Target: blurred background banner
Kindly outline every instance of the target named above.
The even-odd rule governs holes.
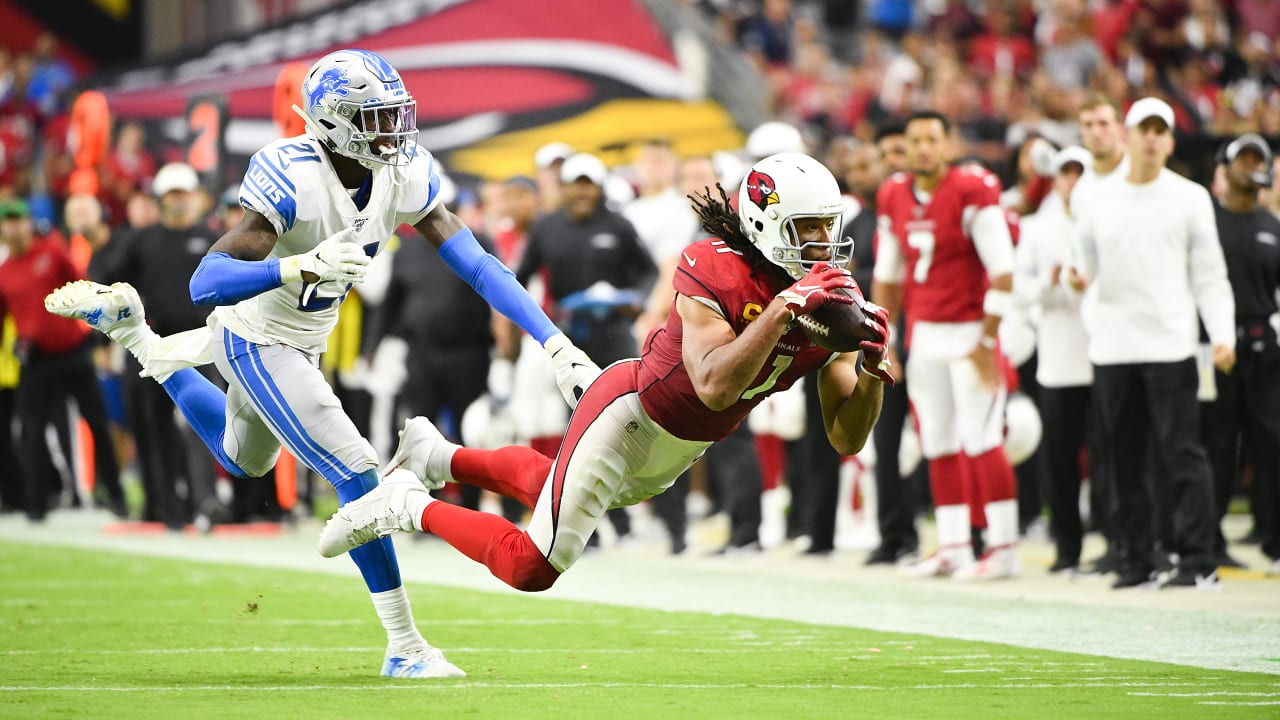
[[[656,135],[673,138],[681,154],[708,153],[740,146],[743,138],[732,115],[685,77],[673,46],[656,17],[639,0],[561,0],[552,4],[483,0],[416,2],[377,0],[331,7],[296,20],[219,39],[203,49],[167,56],[156,62],[98,77],[97,83],[118,119],[162,122],[183,116],[192,97],[222,97],[230,118],[225,128],[226,151],[244,157],[279,135],[272,111],[277,107],[276,83],[290,63],[306,66],[325,53],[352,45],[376,51],[398,68],[417,99],[422,145],[445,158],[453,172],[494,179],[531,171],[533,151],[550,140],[574,136],[582,148],[605,154]],[[166,135],[186,132],[186,126],[170,122],[163,127]]]

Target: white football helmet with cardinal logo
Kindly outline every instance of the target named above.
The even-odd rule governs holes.
[[[830,264],[846,268],[852,256],[853,240],[848,238],[841,239],[841,221],[845,208],[836,179],[820,162],[806,155],[797,153],[784,153],[767,157],[753,165],[741,185],[738,198],[738,213],[744,232],[769,261],[782,268],[795,280],[804,277],[815,262],[803,259],[802,252],[805,247],[827,247],[831,253]],[[810,242],[802,246],[798,243],[797,221],[812,218],[835,220],[828,242]]]

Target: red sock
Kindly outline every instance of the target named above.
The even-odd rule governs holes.
[[[1016,477],[1002,447],[997,447],[976,457],[968,458],[983,507],[988,503],[1016,498]]]
[[[966,502],[968,483],[968,469],[961,454],[957,453],[928,460],[929,478],[934,507],[964,504]]]
[[[563,435],[534,437],[529,440],[529,446],[535,450],[548,457],[555,458],[563,441]]]
[[[541,591],[550,587],[559,576],[527,534],[501,516],[475,511],[459,506],[437,501],[429,503],[423,513],[421,523],[424,531],[437,535],[468,557],[486,566],[494,576],[516,589],[529,592]]]
[[[785,447],[782,439],[775,435],[756,435],[754,439],[756,452],[761,473],[763,490],[772,490],[778,487],[785,468]]]
[[[530,509],[534,507],[553,463],[552,459],[529,447],[521,446],[507,446],[494,451],[462,447],[453,454],[450,469],[455,480],[482,488],[517,500]]]

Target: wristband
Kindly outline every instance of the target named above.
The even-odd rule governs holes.
[[[983,310],[985,314],[999,317],[1003,317],[1010,310],[1012,303],[1012,296],[1010,292],[993,288],[987,290],[984,296],[983,303]]]
[[[994,351],[997,346],[997,339],[993,336],[983,335],[978,342],[980,346],[986,349]]]

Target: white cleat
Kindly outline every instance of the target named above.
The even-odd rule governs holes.
[[[388,650],[380,673],[382,677],[403,678],[459,678],[467,676],[465,672],[447,660],[441,651],[433,647],[428,647],[403,650]]]
[[[984,554],[979,560],[956,570],[952,575],[952,579],[959,581],[984,581],[1006,579],[1018,577],[1021,573],[1021,565],[1015,546],[1007,546],[993,549]]]
[[[79,319],[115,339],[119,330],[136,327],[144,322],[144,308],[136,290],[127,283],[116,283],[109,286],[85,280],[80,280],[69,283],[47,295],[44,301],[45,308],[51,313],[65,317]]]
[[[407,497],[412,493],[423,493],[423,504],[429,503],[431,499],[426,488],[413,474],[405,470],[394,471],[382,480],[379,486],[363,496],[344,505],[328,520],[320,535],[319,548],[320,554],[325,557],[335,557],[360,546],[399,531],[415,532],[413,513],[407,508]]]
[[[452,450],[458,448],[456,444],[449,442],[428,418],[417,416],[406,420],[403,428],[399,433],[399,446],[386,466],[389,473],[399,469],[407,470],[419,478],[429,490],[438,490],[451,480],[448,470]]]
[[[902,577],[909,578],[950,577],[957,573],[974,564],[971,548],[964,551],[936,551],[918,562],[898,567],[897,574]]]

